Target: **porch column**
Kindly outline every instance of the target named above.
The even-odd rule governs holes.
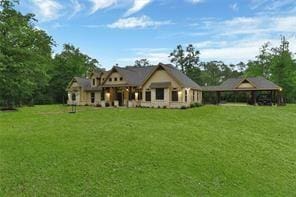
[[[252,97],[253,106],[254,105],[258,104],[257,103],[256,98],[256,91],[251,91]]]
[[[217,95],[216,100],[216,104],[219,105],[221,100],[220,96],[221,98],[221,93],[220,92],[216,92],[216,97]]]

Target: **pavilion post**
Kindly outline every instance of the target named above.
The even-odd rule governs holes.
[[[216,104],[219,105],[221,100],[221,93],[217,91],[216,94]]]
[[[256,96],[256,92],[255,91],[251,91],[252,97],[253,106],[254,105],[258,104],[257,103]]]

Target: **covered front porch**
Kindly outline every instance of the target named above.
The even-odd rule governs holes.
[[[111,85],[106,85],[102,87],[101,96],[101,103],[102,107],[134,107],[140,104],[139,100],[141,100],[141,90],[140,90],[133,86],[123,85],[115,85],[117,86]]]

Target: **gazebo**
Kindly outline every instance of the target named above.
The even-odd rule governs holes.
[[[270,104],[274,104],[280,105],[284,103],[282,95],[282,91],[283,89],[279,86],[268,80],[263,77],[241,77],[237,78],[232,78],[228,79],[218,86],[202,86],[204,98],[203,97],[204,103],[209,103],[209,98],[215,98],[211,100],[211,104],[219,104],[226,101],[220,98],[225,98],[225,94],[230,95],[235,98],[235,102],[238,95],[244,94],[246,99],[245,99],[248,104],[256,105],[261,103],[263,99],[260,99],[263,95],[270,100]]]

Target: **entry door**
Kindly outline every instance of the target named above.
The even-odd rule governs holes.
[[[122,92],[117,92],[117,99],[119,103],[119,106],[123,106],[123,96]]]

